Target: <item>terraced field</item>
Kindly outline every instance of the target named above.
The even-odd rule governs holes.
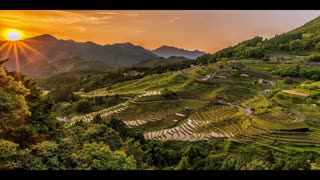
[[[298,120],[298,117],[293,114],[294,113],[289,112],[285,112],[282,110],[278,108],[274,108],[270,110],[270,111],[262,113],[257,116],[260,118],[268,121],[279,122],[293,122]]]
[[[107,117],[114,113],[115,118],[121,119],[128,127],[143,133],[146,140],[167,141],[196,141],[209,140],[213,138],[226,138],[241,142],[250,143],[252,142],[271,145],[316,146],[320,146],[320,132],[316,129],[320,127],[318,112],[318,107],[309,107],[298,105],[291,105],[290,107],[280,106],[269,99],[268,95],[261,92],[267,87],[262,87],[248,83],[230,84],[221,82],[217,84],[211,84],[199,83],[195,78],[202,76],[195,71],[202,69],[198,67],[184,72],[167,73],[160,75],[153,75],[141,79],[123,82],[114,85],[111,90],[101,89],[94,91],[95,95],[104,94],[120,94],[136,96],[143,99],[138,99],[128,98],[128,102],[124,106],[119,106],[73,118],[72,122],[79,120],[90,122],[96,114],[100,113],[103,117]],[[164,99],[159,96],[165,87],[178,93],[180,100],[170,100]],[[305,108],[309,111],[303,112]],[[308,122],[303,122],[306,118]]]
[[[85,115],[77,116],[74,117],[70,120],[68,121],[72,126],[75,122],[80,121],[88,122],[92,121],[95,116],[99,114],[101,115],[101,118],[105,118],[110,116],[114,114],[116,114],[124,110],[129,107],[128,106],[127,103],[120,103],[122,104],[118,104],[118,105],[95,112],[89,113]]]
[[[221,138],[225,137],[230,138],[234,137],[234,134],[239,133],[241,130],[240,123],[235,122],[241,118],[236,118],[242,116],[238,109],[228,106],[218,106],[207,110],[199,111],[192,113],[184,122],[177,126],[170,128],[154,131],[144,133],[145,139],[160,140],[175,140],[188,141],[207,140],[212,137]],[[223,130],[227,128],[229,130]]]
[[[272,104],[266,100],[264,96],[261,94],[259,94],[255,96],[251,98],[250,98],[247,100],[242,102],[241,105],[245,107],[253,108],[255,109],[255,113],[258,113],[264,111],[264,109],[265,109],[272,106]]]
[[[133,102],[131,103],[129,108],[122,112],[122,113],[115,116],[123,121],[129,127],[134,128],[142,126],[146,126],[149,128],[156,128],[156,126],[162,127],[169,126],[174,124],[180,120],[185,118],[188,114],[188,110],[197,109],[201,108],[208,103],[204,101],[190,100],[171,100],[173,101],[157,102],[145,102],[141,103]]]

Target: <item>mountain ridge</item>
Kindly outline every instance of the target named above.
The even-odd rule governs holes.
[[[176,47],[172,46],[164,45],[160,47],[151,51],[152,52],[157,55],[163,57],[168,58],[172,56],[180,56],[191,59],[195,59],[200,56],[205,54],[206,53],[198,50],[194,50],[192,51],[181,48]]]
[[[118,43],[111,45],[100,45],[90,41],[84,42],[76,42],[72,39],[66,40],[59,39],[49,34],[41,34],[43,35],[36,36],[15,42],[5,41],[0,41],[0,46],[3,52],[9,52],[4,55],[12,60],[5,64],[8,70],[17,70],[16,62],[19,62],[20,70],[30,76],[33,76],[33,73],[27,73],[36,71],[29,65],[37,66],[40,71],[36,73],[38,77],[42,74],[48,75],[50,73],[47,67],[50,63],[64,59],[69,59],[75,57],[79,57],[83,59],[95,61],[100,61],[111,67],[116,67],[126,65],[132,65],[146,60],[158,58],[158,56],[140,46],[137,46],[131,43]],[[16,56],[12,47],[9,47],[15,45],[9,43],[17,43],[17,56]],[[46,72],[40,72],[44,69],[47,69]],[[7,42],[9,45],[5,45]]]

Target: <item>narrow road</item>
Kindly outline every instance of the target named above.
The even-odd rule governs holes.
[[[230,103],[225,102],[221,100],[216,101],[221,104],[228,105],[234,107],[236,107],[240,109],[245,112],[246,115],[252,117],[253,115],[252,116],[252,112],[249,108],[245,108],[239,105],[237,105]]]

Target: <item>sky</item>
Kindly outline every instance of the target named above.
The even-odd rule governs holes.
[[[82,42],[91,41],[101,45],[128,42],[138,45],[150,50],[155,49],[163,45],[173,46],[190,50],[199,50],[211,53],[253,37],[258,35],[267,38],[292,30],[319,16],[320,16],[320,11],[292,11],[287,10],[283,11],[269,10],[265,11],[257,10],[205,10],[143,10],[139,11],[133,10],[99,10],[75,11],[49,10],[26,11],[0,10],[0,39],[4,39],[2,32],[6,32],[9,29],[17,29],[23,33],[23,38],[27,38],[43,34],[50,34],[60,39],[72,39],[78,42]]]

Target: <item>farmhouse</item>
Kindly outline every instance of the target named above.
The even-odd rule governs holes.
[[[227,76],[217,75],[206,75],[206,78],[211,79],[227,79]]]
[[[274,86],[277,84],[273,81],[265,80],[266,79],[260,78],[258,82],[261,84],[265,84]]]
[[[197,67],[197,65],[191,64],[191,66],[189,67],[193,68]]]
[[[263,93],[268,94],[269,94],[273,91],[269,89],[265,89],[263,92]]]
[[[143,74],[137,71],[132,70],[134,71],[130,71],[122,74],[124,74],[124,76],[136,76],[140,74]]]
[[[240,77],[250,77],[250,75],[246,74],[240,74]]]

